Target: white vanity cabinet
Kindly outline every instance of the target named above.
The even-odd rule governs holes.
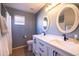
[[[47,44],[43,41],[39,39],[38,39],[37,43],[38,41],[38,47],[39,55],[42,56],[47,56]]]
[[[47,47],[45,43],[46,42],[44,42],[41,40],[35,37],[33,37],[33,52],[35,56],[47,56]]]
[[[73,55],[69,53],[67,52],[66,52],[60,48],[57,47],[52,44],[51,45],[49,41],[45,41],[45,39],[40,37],[34,36],[33,37],[33,52],[35,56],[71,56]]]
[[[35,56],[39,56],[38,49],[37,40],[34,36],[33,39],[33,52]]]

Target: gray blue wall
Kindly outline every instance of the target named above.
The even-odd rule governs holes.
[[[36,15],[37,23],[37,31],[38,35],[40,33],[42,33],[42,22],[43,16],[47,15],[49,17],[50,25],[48,31],[45,33],[50,34],[60,35],[60,36],[64,33],[61,33],[58,29],[56,25],[56,19],[58,11],[56,6],[52,11],[48,12],[45,12],[45,8],[47,7],[45,7],[43,8],[36,14],[37,16]],[[76,34],[77,34],[79,38],[79,25],[78,28],[74,31],[71,33],[67,34],[67,37],[72,37],[73,38],[75,33]]]
[[[12,8],[6,7],[10,14],[12,18],[12,36],[13,48],[20,46],[26,45],[26,41],[30,39],[32,39],[32,35],[36,34],[35,33],[35,18],[34,14],[26,12],[25,12],[18,10]],[[15,25],[14,22],[14,15],[20,15],[25,16],[25,25],[24,26],[22,25]],[[24,35],[27,35],[27,39],[24,39]]]

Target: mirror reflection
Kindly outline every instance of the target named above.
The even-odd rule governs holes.
[[[59,25],[61,28],[61,29],[66,31],[71,29],[74,24],[75,20],[75,15],[73,9],[69,8],[65,8],[60,14],[59,19]]]
[[[43,22],[43,27],[44,31],[46,31],[48,27],[48,21],[47,17],[44,17]]]

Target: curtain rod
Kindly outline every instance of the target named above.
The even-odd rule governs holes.
[[[1,3],[3,7],[5,10],[6,11],[9,13],[5,6],[4,7],[3,3]]]

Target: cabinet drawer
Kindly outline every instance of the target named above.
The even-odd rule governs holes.
[[[42,49],[46,48],[46,43],[42,41],[39,39],[37,43],[39,47],[44,48]]]
[[[39,56],[38,49],[37,41],[38,39],[34,37],[33,38],[33,54],[34,52],[35,56]]]
[[[63,50],[57,48],[56,50],[62,55],[60,56],[75,56]]]
[[[47,56],[47,50],[39,48],[39,55],[42,56]]]
[[[48,55],[51,56],[63,56],[61,52],[60,53],[60,49],[59,51],[56,47],[49,45],[48,48]]]
[[[39,40],[39,45],[44,47],[44,42],[40,42]]]
[[[45,42],[44,42],[40,40],[38,40],[38,43],[39,45],[44,47],[45,46]]]
[[[56,49],[52,48],[54,47],[48,46],[48,56],[54,56],[53,53],[54,55],[53,51]]]
[[[37,38],[33,38],[33,43],[36,44],[37,42]]]
[[[46,56],[47,56],[47,47],[46,43],[42,41],[39,39],[38,42],[38,47],[39,55]]]

